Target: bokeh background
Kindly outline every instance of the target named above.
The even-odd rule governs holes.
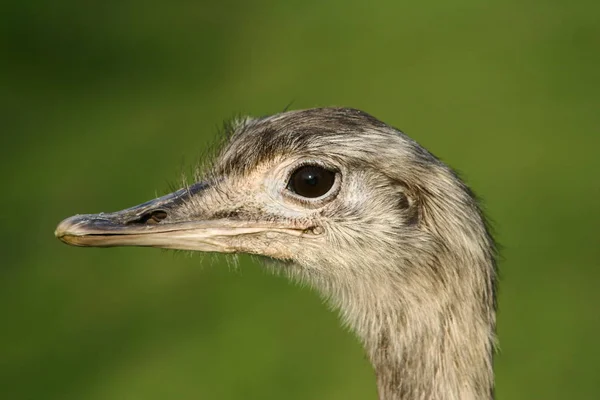
[[[374,376],[358,342],[314,292],[270,275],[248,257],[242,257],[240,269],[233,270],[223,258],[179,255],[154,249],[77,249],[60,244],[52,235],[57,222],[71,214],[117,210],[160,195],[193,166],[223,120],[241,112],[260,116],[291,108],[337,105],[358,107],[405,131],[458,170],[484,199],[502,247],[499,323],[500,351],[496,361],[498,399],[593,399],[600,393],[599,247],[600,5],[597,1],[529,0],[477,1],[294,1],[64,1],[4,0],[0,17],[0,105],[2,157],[0,304],[0,399],[376,399]]]

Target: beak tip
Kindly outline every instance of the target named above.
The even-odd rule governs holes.
[[[60,222],[57,226],[54,232],[55,237],[60,240],[64,243],[69,244],[73,243],[67,239],[78,236],[77,229],[77,223],[80,219],[78,215],[76,215],[65,219]]]

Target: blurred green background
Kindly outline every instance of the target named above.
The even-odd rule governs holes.
[[[499,333],[501,350],[496,361],[498,399],[587,399],[598,398],[600,242],[599,180],[600,106],[600,4],[596,1],[343,1],[220,1],[216,2],[74,1],[10,1],[3,1],[0,17],[0,85],[3,189],[1,198],[0,337],[0,399],[376,399],[374,376],[358,342],[314,292],[268,274],[248,257],[241,257],[241,268],[234,271],[223,258],[179,255],[154,249],[77,249],[60,244],[52,235],[57,222],[71,214],[117,210],[156,197],[195,163],[223,120],[237,113],[260,115],[278,112],[293,101],[292,109],[340,104],[360,108],[405,131],[461,172],[484,199],[502,245]]]

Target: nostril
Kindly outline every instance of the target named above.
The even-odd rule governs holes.
[[[165,211],[161,210],[156,210],[142,215],[140,218],[132,222],[136,223],[147,224],[151,225],[152,224],[157,224],[167,217],[167,213]]]

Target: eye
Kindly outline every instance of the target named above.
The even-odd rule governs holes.
[[[316,198],[324,195],[330,191],[335,182],[335,172],[316,165],[306,165],[300,167],[293,172],[288,183],[287,189],[303,197],[310,198]]]

